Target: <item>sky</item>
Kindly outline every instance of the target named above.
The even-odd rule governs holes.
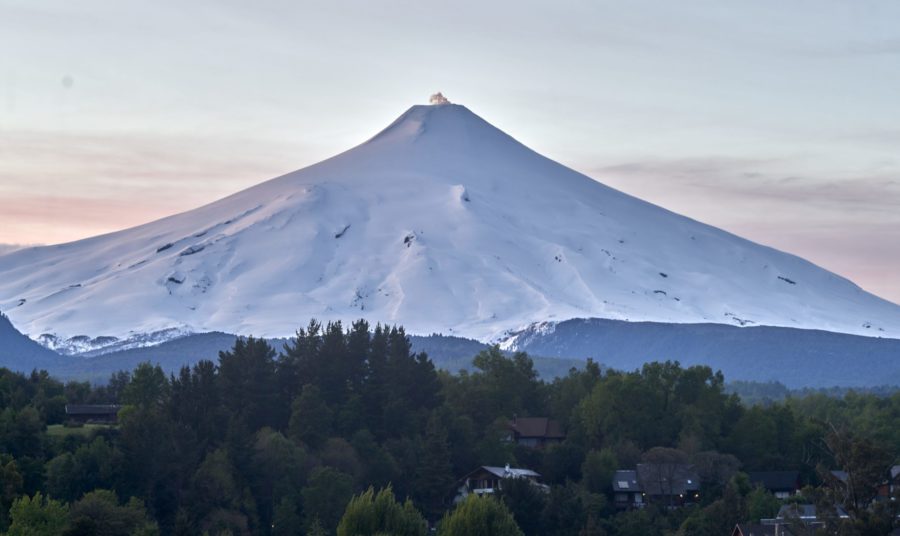
[[[900,2],[817,0],[732,2],[710,1],[378,1],[191,1],[0,0],[0,253],[10,245],[60,243],[125,228],[204,204],[272,177],[312,164],[366,140],[412,105],[422,103],[438,90],[539,152],[608,185],[709,224],[808,259],[891,301],[900,300]]]

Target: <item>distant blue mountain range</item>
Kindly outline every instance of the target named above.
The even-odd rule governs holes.
[[[848,387],[869,387],[900,384],[900,340],[848,335],[822,331],[767,327],[734,327],[718,324],[674,324],[593,319],[579,319],[557,323],[553,329],[535,328],[520,332],[512,349],[524,351],[531,355],[540,374],[547,379],[563,375],[572,367],[580,367],[588,357],[609,368],[631,370],[651,361],[677,360],[687,366],[701,364],[723,372],[727,381],[777,381],[790,388],[843,386]],[[172,372],[203,359],[216,360],[219,352],[233,346],[236,335],[218,332],[188,335],[154,346],[122,350],[97,356],[63,356],[38,344],[16,330],[5,316],[0,315],[0,366],[25,372],[43,368],[58,378],[103,381],[114,371],[131,370],[140,362],[151,361]],[[441,335],[410,336],[414,350],[426,352],[437,367],[454,372],[471,368],[471,358],[488,345],[475,340]],[[274,339],[269,342],[279,351],[286,339]]]

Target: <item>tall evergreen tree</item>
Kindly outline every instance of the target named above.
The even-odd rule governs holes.
[[[448,443],[447,433],[438,414],[434,413],[429,418],[420,449],[420,459],[415,481],[416,496],[422,507],[423,512],[431,519],[436,519],[444,509],[445,503],[450,497],[455,479],[452,473],[451,455]]]
[[[313,449],[319,449],[330,435],[332,424],[333,413],[322,398],[321,391],[317,385],[307,384],[303,388],[301,393],[293,403],[289,427],[289,436],[293,439],[302,443]]]
[[[240,417],[246,424],[251,434],[264,426],[274,426],[278,420],[275,412],[277,393],[275,381],[275,352],[265,340],[250,337],[237,339],[232,350],[219,353],[219,372],[218,376],[224,405],[232,415]]]

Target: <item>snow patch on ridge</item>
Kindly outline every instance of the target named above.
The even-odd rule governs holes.
[[[52,333],[44,333],[33,339],[43,346],[60,354],[70,356],[91,357],[108,353],[135,348],[156,346],[165,342],[192,334],[191,330],[184,328],[171,328],[150,333],[134,333],[122,339],[114,336],[97,336],[79,335],[66,338]]]

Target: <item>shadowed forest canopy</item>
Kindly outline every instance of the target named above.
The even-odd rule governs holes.
[[[723,534],[736,524],[774,515],[781,502],[751,485],[742,471],[799,470],[805,501],[840,503],[850,515],[845,534],[868,534],[891,523],[891,513],[865,508],[882,475],[900,453],[900,394],[885,397],[851,392],[840,398],[814,394],[751,407],[726,391],[724,376],[705,366],[681,367],[677,362],[651,363],[635,371],[602,371],[596,362],[549,382],[539,378],[527,354],[506,355],[494,346],[474,357],[474,370],[455,375],[436,369],[426,354],[413,352],[402,327],[371,326],[361,319],[346,328],[340,323],[311,322],[280,349],[253,337],[239,339],[215,361],[203,361],[169,376],[151,362],[112,376],[106,384],[60,383],[41,371],[26,375],[0,370],[0,530],[13,534],[350,534],[355,526],[420,535],[425,525],[436,526],[439,534],[462,534],[470,527],[490,526],[504,534],[544,535]],[[651,463],[660,472],[689,463],[701,481],[698,503],[678,508],[652,503],[640,510],[616,510],[612,487],[614,473]],[[462,477],[478,467],[507,465],[538,471],[545,489],[521,480],[506,480],[497,495],[453,503]],[[511,440],[509,422],[516,417],[542,417],[556,420],[565,432],[563,441],[535,449]],[[121,404],[117,425],[67,423],[65,404]],[[854,493],[840,495],[827,476],[831,469],[847,470]]]

